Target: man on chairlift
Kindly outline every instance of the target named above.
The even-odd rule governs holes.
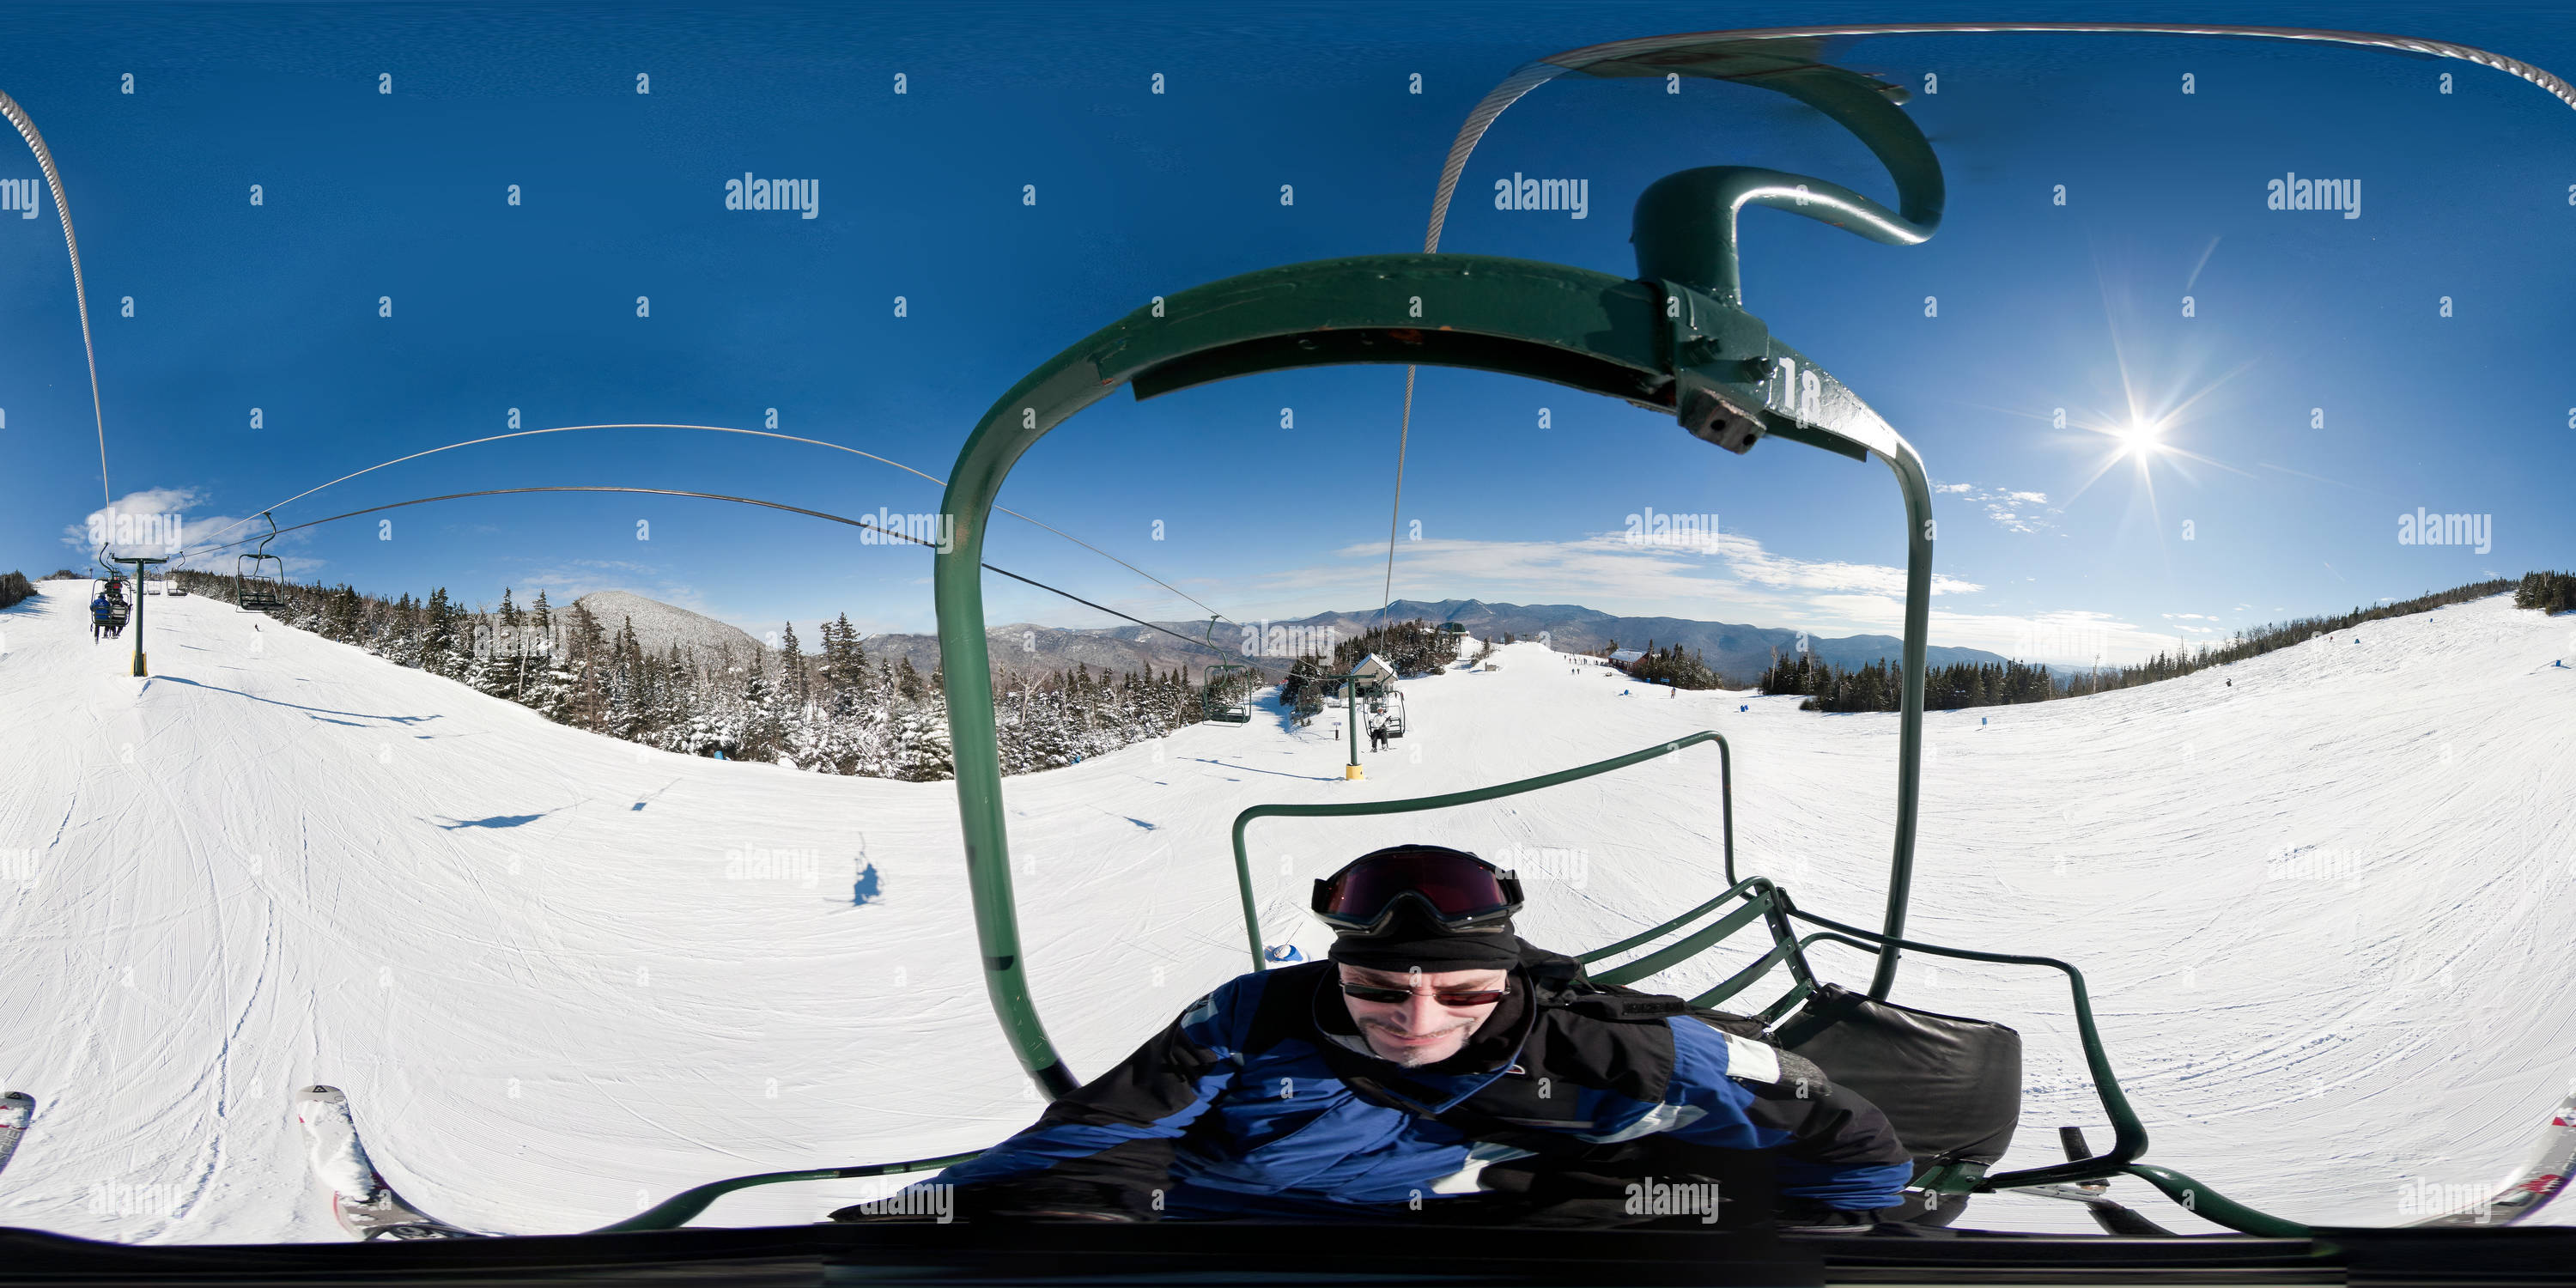
[[[1338,936],[1326,960],[1242,975],[1200,999],[1124,1062],[1050,1105],[1034,1125],[926,1183],[968,1221],[1230,1219],[1715,1228],[1866,1225],[1903,1202],[1910,1157],[1881,1111],[1802,1058],[1761,1041],[1757,1021],[1699,1017],[1679,1000],[1591,984],[1577,961],[1518,939],[1510,918],[1524,905],[1517,877],[1465,852],[1433,845],[1403,845],[1370,853],[1315,884],[1311,908]],[[833,1213],[857,1222],[919,1207],[898,1197]]]

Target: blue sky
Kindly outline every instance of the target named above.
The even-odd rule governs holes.
[[[103,5],[14,11],[0,76],[54,148],[82,242],[103,389],[110,491],[126,509],[183,511],[195,536],[379,460],[508,429],[639,420],[777,429],[861,448],[942,477],[974,419],[1029,368],[1156,294],[1293,260],[1418,249],[1440,158],[1470,105],[1518,64],[1565,48],[1644,34],[1882,17],[1839,6],[1307,6],[1214,20],[1198,8],[1000,7],[934,15],[779,7],[518,10]],[[1745,218],[1747,306],[1872,403],[1922,451],[1943,491],[1935,642],[2053,658],[2124,657],[2253,623],[2576,562],[2576,508],[2566,495],[2576,393],[2576,113],[2531,84],[2470,64],[2356,50],[2170,38],[1983,35],[1873,38],[1837,47],[1833,61],[1906,83],[1950,180],[1947,220],[1924,247],[1884,247],[1774,211]],[[1902,519],[1886,471],[1774,441],[1739,459],[1627,405],[1496,375],[1425,369],[1418,384],[1393,584],[1396,596],[1546,602],[1841,632],[1894,630]],[[1383,585],[1403,369],[1341,368],[1251,378],[1087,411],[1025,457],[1003,502],[1114,552],[1238,620],[1374,607]],[[548,495],[443,502],[294,534],[278,543],[298,576],[473,600],[629,588],[763,631],[844,612],[870,631],[929,629],[928,558],[811,519],[687,499]],[[1647,182],[1688,165],[1765,164],[1892,195],[1864,149],[1786,98],[1734,85],[1560,79],[1512,108],[1470,162],[1442,247],[1632,273],[1627,211]],[[937,488],[887,465],[813,447],[683,431],[607,430],[473,446],[376,472],[281,508],[281,524],[439,492],[541,484],[614,484],[736,493],[846,514],[935,510]],[[38,220],[0,213],[0,397],[11,503],[0,511],[0,567],[80,564],[75,533],[102,497],[69,270],[50,205]],[[2122,17],[2379,30],[2459,41],[2576,75],[2576,20],[2536,9],[2177,8]],[[1129,612],[1169,619],[1200,610],[1083,549],[1006,521],[987,558]],[[1492,181],[1513,172],[1588,180],[1588,217],[1492,209]],[[2265,209],[2265,182],[2289,174],[2360,181],[2361,215]],[[818,215],[724,209],[724,180],[745,174],[816,181]],[[1719,516],[1705,547],[1637,550],[1615,539],[1644,510]],[[2487,516],[2488,549],[2400,544],[2397,517],[2417,509]],[[991,578],[991,620],[1103,625],[1091,612]],[[2132,406],[2163,422],[2157,450],[2124,456],[2097,426],[2128,425]],[[1909,10],[1916,21],[2065,15],[2001,5]],[[0,156],[0,180],[39,174],[24,152]]]

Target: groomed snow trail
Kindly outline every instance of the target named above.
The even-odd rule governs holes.
[[[990,1016],[977,967],[951,786],[836,778],[638,750],[197,596],[148,602],[152,680],[127,677],[125,642],[90,643],[80,583],[52,583],[0,623],[0,1082],[37,1095],[36,1125],[0,1184],[0,1223],[142,1243],[338,1238],[292,1122],[292,1093],[315,1082],[344,1086],[386,1179],[432,1214],[471,1227],[554,1233],[601,1225],[686,1186],[729,1174],[934,1155],[989,1144],[1038,1112]],[[2166,684],[2072,701],[1932,715],[1912,936],[1964,946],[2066,957],[2086,970],[2116,1066],[2154,1136],[2150,1156],[2241,1200],[2305,1221],[2383,1224],[2411,1218],[2418,1185],[2484,1187],[2519,1160],[2576,1069],[2576,824],[2569,625],[2492,600],[2384,623]],[[1414,731],[1345,784],[1338,711],[1295,731],[1271,713],[1006,782],[1026,950],[1048,1030],[1078,1074],[1095,1074],[1246,960],[1227,834],[1250,803],[1430,795],[1576,765],[1711,727],[1734,747],[1739,870],[1773,876],[1821,914],[1876,924],[1893,817],[1894,716],[1797,713],[1792,699],[1656,690],[1521,644],[1479,667],[1408,682]],[[1268,940],[1323,944],[1301,911],[1306,883],[1366,847],[1422,836],[1476,848],[1531,877],[1524,934],[1555,947],[1588,948],[1654,923],[1719,891],[1716,750],[1697,748],[1615,775],[1489,805],[1389,820],[1258,822],[1250,845]],[[2055,973],[1909,960],[1896,1001],[2014,1024],[2030,1044],[2023,1133],[2006,1167],[2053,1161],[2057,1124],[2098,1126]],[[710,1221],[801,1222],[884,1183],[756,1189],[720,1202]],[[2074,1204],[1979,1198],[1970,1223],[2088,1231]],[[2209,1229],[2123,1181],[2112,1190],[2175,1229]],[[1864,955],[1824,948],[1828,976],[1865,983]],[[862,858],[882,873],[883,901],[849,906]],[[1686,991],[1731,969],[1712,960],[1653,982]]]

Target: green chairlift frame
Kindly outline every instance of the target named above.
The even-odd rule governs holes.
[[[1201,712],[1203,721],[1226,724],[1249,724],[1253,718],[1247,678],[1257,674],[1257,669],[1249,664],[1221,662],[1208,665],[1202,679]],[[1206,639],[1207,647],[1214,651],[1213,629],[1219,619],[1211,616]]]
[[[1773,436],[1890,468],[1904,506],[1908,557],[1897,821],[1872,997],[1885,997],[1895,978],[1908,900],[1919,797],[1923,688],[1934,534],[1927,476],[1917,452],[1862,400],[1742,307],[1735,221],[1743,205],[1769,205],[1893,244],[1919,244],[1937,227],[1945,192],[1937,160],[1921,132],[1869,77],[1813,63],[1756,82],[1806,101],[1854,132],[1884,163],[1898,186],[1899,211],[1827,180],[1739,166],[1687,169],[1651,185],[1635,208],[1636,278],[1535,261],[1476,255],[1400,254],[1325,260],[1250,273],[1157,299],[1073,346],[1021,380],[988,410],[960,452],[942,503],[958,538],[935,558],[934,586],[963,835],[988,992],[1022,1068],[1051,1096],[1079,1085],[1054,1048],[1030,998],[1012,888],[979,568],[988,521],[1011,465],[1052,428],[1125,385],[1143,399],[1235,376],[1314,366],[1367,363],[1445,365],[1513,374],[1601,394],[1676,417],[1687,431],[1738,454]]]
[[[1201,703],[1203,720],[1214,723],[1233,724],[1249,724],[1253,716],[1248,692],[1244,690],[1244,679],[1255,669],[1246,664],[1217,663],[1209,665],[1204,676]]]
[[[1383,723],[1388,739],[1402,738],[1409,730],[1409,705],[1404,689],[1389,684],[1372,702],[1370,714],[1384,717]]]
[[[284,573],[282,557],[267,553],[267,545],[277,534],[273,516],[264,510],[259,517],[268,521],[271,530],[254,552],[237,556],[236,583],[236,606],[244,611],[270,612],[286,606],[282,591]],[[262,571],[269,563],[277,566],[274,574]]]
[[[123,597],[123,588],[127,578],[126,571],[109,563],[104,546],[95,559],[105,572],[92,578],[94,588],[93,599],[104,595],[110,599],[110,622],[120,631],[130,619],[132,606],[130,601]]]
[[[1817,987],[1803,949],[1823,939],[1875,954],[1869,997],[1887,998],[1903,952],[2055,968],[2069,975],[2087,1063],[2115,1132],[2110,1150],[2092,1158],[1989,1176],[1950,1172],[1923,1181],[1945,1192],[1987,1191],[2138,1175],[2210,1219],[2253,1234],[2302,1235],[2307,1228],[2227,1201],[2179,1173],[2135,1163],[2148,1142],[2107,1063],[2080,973],[2062,961],[1926,945],[1904,937],[1919,806],[1925,662],[1935,529],[1926,472],[1917,451],[1859,397],[1743,307],[1736,217],[1749,204],[1791,211],[1887,244],[1920,244],[1938,227],[1946,191],[1936,155],[1885,83],[1831,66],[1785,59],[1749,83],[1792,95],[1848,128],[1878,157],[1897,185],[1898,210],[1824,179],[1744,166],[1681,170],[1651,185],[1638,199],[1632,224],[1638,274],[1631,279],[1564,265],[1478,255],[1398,254],[1317,261],[1258,271],[1157,299],[1069,348],[1015,384],[983,417],[960,452],[942,503],[958,539],[936,556],[934,586],[962,827],[988,995],[1021,1066],[1050,1098],[1080,1085],[1051,1043],[1032,1000],[1016,915],[985,631],[980,559],[988,522],[1010,467],[1051,429],[1125,385],[1140,400],[1227,378],[1311,366],[1374,363],[1452,366],[1518,375],[1604,395],[1674,417],[1691,434],[1740,455],[1771,436],[1890,469],[1904,508],[1907,564],[1895,833],[1880,928],[1871,930],[1804,914],[1769,880],[1734,877],[1730,752],[1713,731],[1533,779],[1418,800],[1255,806],[1238,818],[1234,839],[1252,961],[1262,969],[1262,947],[1243,849],[1243,827],[1257,817],[1395,814],[1489,800],[1604,773],[1708,741],[1720,746],[1728,888],[1682,917],[1584,956],[1594,962],[1649,945],[1724,907],[1716,920],[1596,977],[1614,983],[1640,978],[1686,959],[1758,921],[1773,939],[1765,956],[1699,999],[1724,1000],[1786,963],[1794,987],[1760,1013],[1777,1020]],[[1824,928],[1796,938],[1792,917]]]

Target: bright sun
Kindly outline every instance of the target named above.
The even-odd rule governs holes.
[[[2147,455],[2161,448],[2162,425],[2150,420],[2138,419],[2132,421],[2127,427],[2114,433],[2126,454]]]

